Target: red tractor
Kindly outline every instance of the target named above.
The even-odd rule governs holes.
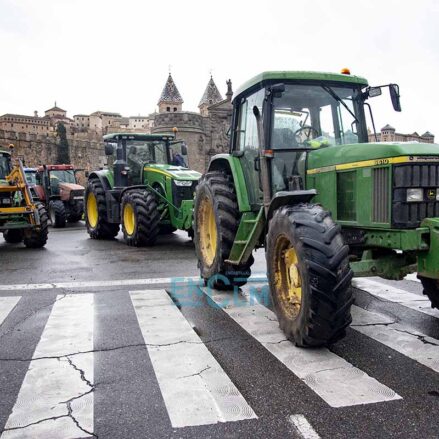
[[[45,204],[49,213],[49,217],[53,227],[60,228],[65,227],[66,221],[71,222],[77,222],[82,218],[84,210],[84,194],[85,188],[78,184],[75,168],[71,165],[44,165],[37,168],[35,191],[39,200]]]

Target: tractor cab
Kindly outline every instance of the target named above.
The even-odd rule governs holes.
[[[8,152],[2,151],[0,149],[0,182],[4,181],[5,183],[6,181],[6,176],[8,176],[11,171],[11,164],[10,155]]]
[[[130,134],[118,133],[120,134],[111,134],[104,136],[104,142],[106,142],[106,155],[112,156],[115,150],[120,152],[121,157],[117,160],[126,159],[128,170],[128,185],[139,185],[143,180],[144,172],[148,169],[161,169],[165,170],[176,167],[187,169],[187,149],[186,144],[182,141],[176,141],[174,136],[141,134],[136,133]]]
[[[368,133],[364,108],[371,109],[365,101],[370,97],[378,96],[384,86],[371,88],[363,77],[351,76],[346,70],[344,74],[332,74],[313,72],[266,72],[252,79],[241,88],[234,99],[235,114],[232,144],[232,150],[236,156],[242,156],[245,176],[249,181],[253,181],[250,197],[255,204],[262,200],[264,191],[268,192],[267,199],[278,192],[304,189],[306,177],[306,162],[309,152],[322,148],[368,143]],[[400,111],[399,90],[397,84],[388,84],[395,110]],[[264,189],[264,174],[267,181]]]

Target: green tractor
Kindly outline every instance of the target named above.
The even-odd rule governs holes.
[[[194,191],[201,174],[195,171],[187,169],[187,148],[183,141],[177,141],[173,135],[158,135],[117,133],[104,136],[106,156],[112,156],[116,149],[116,159],[111,168],[93,172],[89,175],[85,198],[86,225],[90,237],[96,239],[113,239],[118,233],[121,224],[127,244],[136,247],[153,245],[159,234],[171,233],[177,229],[186,230],[191,238],[193,237],[192,218]]]
[[[27,248],[40,248],[45,246],[48,238],[48,217],[44,204],[34,201],[26,176],[22,163],[19,159],[16,165],[12,167],[11,153],[0,150],[0,230],[3,234],[4,240],[8,243],[18,243],[23,242]],[[14,145],[10,145],[11,150]]]
[[[368,100],[388,88],[394,109],[400,112],[399,87],[395,84],[370,88],[366,79],[352,75],[347,71],[341,74],[284,71],[262,73],[246,83],[234,96],[230,154],[215,155],[197,188],[194,209],[194,240],[202,278],[210,287],[226,289],[245,284],[250,274],[253,250],[265,246],[268,279],[272,304],[284,333],[299,346],[327,345],[342,338],[351,321],[350,307],[352,303],[351,280],[353,276],[379,276],[389,279],[399,279],[416,270],[433,307],[439,307],[439,146],[433,144],[368,142],[367,114],[375,131],[372,113]]]

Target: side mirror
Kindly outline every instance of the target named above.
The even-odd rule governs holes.
[[[114,150],[113,145],[109,143],[105,143],[105,154],[106,156],[110,156],[113,155]]]
[[[182,143],[181,146],[181,154],[185,156],[189,155],[188,154],[188,151],[186,143]]]
[[[280,98],[285,91],[285,84],[281,83],[277,84],[275,84],[270,87],[269,86],[269,90],[274,96],[275,97]]]
[[[382,94],[382,90],[381,87],[370,87],[368,91],[368,95],[369,97],[373,97],[380,96]]]
[[[389,86],[389,90],[392,103],[394,110],[398,112],[401,112],[400,96],[399,91],[399,86],[396,84],[390,84]]]

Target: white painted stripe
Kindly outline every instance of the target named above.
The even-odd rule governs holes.
[[[305,416],[300,414],[291,415],[289,419],[298,434],[304,439],[320,439],[320,437],[308,421]]]
[[[256,302],[254,297],[216,291],[205,288],[204,292],[234,320],[263,346],[332,407],[340,407],[402,399],[399,395],[345,360],[325,348],[313,349],[305,349],[294,346],[285,336],[279,327],[275,314],[264,306]]]
[[[401,305],[432,316],[439,318],[439,310],[431,308],[430,302],[427,296],[413,293],[397,288],[388,285],[368,278],[357,278],[353,280],[352,285],[356,288],[363,290],[375,296]]]
[[[58,296],[36,349],[23,382],[16,402],[0,439],[37,439],[42,438],[63,439],[89,436],[93,431],[93,353],[74,355],[69,354],[93,350],[93,294]]]
[[[376,313],[370,312],[356,306],[352,307],[353,322],[351,326],[353,329],[381,343],[406,356],[420,363],[439,373],[439,341],[424,334],[400,324],[391,318]]]
[[[197,276],[191,277],[177,277],[159,278],[137,279],[127,279],[103,281],[87,281],[65,282],[44,283],[30,284],[14,284],[8,285],[6,284],[0,285],[0,291],[15,291],[28,290],[65,289],[104,287],[131,286],[140,285],[150,285],[161,284],[165,285],[180,284],[187,282],[192,282],[198,285],[204,285],[203,281]],[[256,275],[250,277],[248,281],[251,282],[257,282],[266,281],[266,275]]]
[[[417,282],[421,282],[417,277],[417,273],[410,273],[412,274],[408,274],[404,279]]]
[[[164,290],[130,291],[131,298],[138,320],[172,425],[174,428],[210,424],[247,419],[257,418],[255,413],[181,313]]]
[[[6,318],[16,305],[20,299],[22,297],[0,297],[0,326]]]

